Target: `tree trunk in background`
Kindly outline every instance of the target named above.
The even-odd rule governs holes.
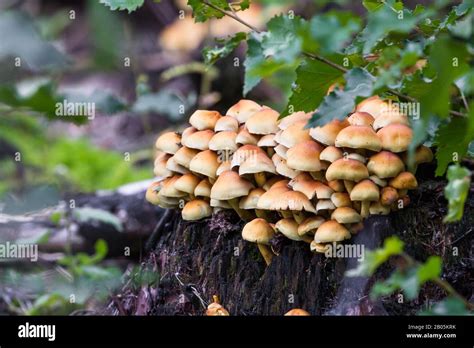
[[[129,282],[109,305],[106,312],[110,314],[141,315],[203,315],[207,304],[216,293],[224,306],[232,315],[282,315],[291,308],[300,307],[314,315],[335,314],[354,315],[387,314],[398,315],[413,314],[426,307],[427,301],[435,302],[446,296],[437,286],[430,284],[424,286],[418,299],[409,303],[399,304],[395,295],[374,302],[367,297],[368,291],[375,280],[387,277],[394,268],[390,265],[382,266],[371,279],[344,277],[345,271],[356,266],[357,259],[326,258],[323,254],[311,254],[308,244],[281,239],[275,241],[274,247],[280,251],[280,255],[274,257],[270,266],[266,267],[256,245],[242,240],[240,232],[244,224],[231,212],[221,212],[201,222],[188,223],[181,220],[179,212],[172,211],[166,224],[157,232],[153,249],[141,266],[141,272],[150,271],[158,275],[158,281],[149,286]],[[417,260],[423,261],[430,255],[440,255],[443,259],[443,276],[464,296],[469,299],[472,295],[471,262],[473,256],[472,229],[474,217],[474,200],[471,194],[466,203],[464,217],[460,223],[443,225],[442,220],[446,212],[446,202],[443,197],[444,181],[429,180],[420,185],[419,189],[410,193],[411,203],[406,209],[386,216],[372,216],[365,221],[364,228],[350,242],[363,245],[368,249],[378,247],[388,235],[397,234],[406,244],[405,250]],[[453,256],[453,247],[458,247],[458,256]]]

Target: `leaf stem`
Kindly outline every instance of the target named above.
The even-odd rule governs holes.
[[[239,22],[245,26],[258,33],[260,33],[260,30],[255,27],[247,22],[243,20],[235,14],[227,11],[205,0],[203,2],[203,3],[208,6],[235,20]]]

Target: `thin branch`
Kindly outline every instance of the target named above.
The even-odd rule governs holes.
[[[248,28],[257,33],[260,33],[261,31],[252,25],[238,17],[235,13],[229,12],[205,0],[202,2],[208,6],[237,21]],[[307,57],[320,61],[342,72],[347,73],[348,69],[323,57],[319,55],[307,52],[303,52],[302,54]],[[404,100],[412,102],[418,102],[415,98],[401,93],[397,91],[392,89],[386,90],[391,94],[395,95]],[[455,116],[462,117],[466,117],[466,115],[460,112],[452,110],[449,110],[449,114]]]

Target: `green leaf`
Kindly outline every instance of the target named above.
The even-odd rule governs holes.
[[[87,222],[96,220],[104,223],[112,225],[117,231],[121,232],[123,231],[123,227],[122,223],[119,218],[107,211],[100,209],[91,208],[87,207],[83,207],[81,208],[77,208],[73,209],[73,214],[76,219],[80,222]]]
[[[296,82],[287,106],[281,116],[282,117],[297,111],[301,111],[310,112],[315,110],[321,102],[326,94],[330,86],[334,83],[342,76],[342,72],[326,64],[314,59],[306,58],[300,64],[296,71]]]
[[[127,10],[129,14],[130,13],[134,11],[140,7],[144,5],[144,0],[100,0],[100,3],[110,7],[110,9],[114,11],[117,10]]]
[[[466,307],[462,300],[458,298],[452,297],[448,297],[435,304],[431,309],[419,312],[419,315],[427,315],[432,316],[439,315],[443,316],[456,315],[473,315]]]
[[[441,275],[442,269],[442,259],[438,256],[430,256],[425,263],[421,264],[417,269],[417,273],[418,281],[420,285],[425,283],[429,281],[432,281],[436,279]]]
[[[362,68],[353,68],[344,74],[344,78],[346,82],[344,90],[336,89],[326,96],[318,108],[317,112],[313,115],[308,124],[309,127],[321,126],[334,119],[343,119],[354,109],[357,97],[368,97],[372,95],[375,78],[366,70]]]
[[[445,196],[448,201],[449,210],[447,215],[444,219],[444,222],[453,222],[461,220],[463,214],[465,201],[469,192],[471,179],[471,174],[468,169],[457,165],[451,165],[448,170],[447,176],[448,182],[444,190]]]
[[[210,65],[214,64],[217,61],[229,55],[242,41],[247,39],[247,33],[240,32],[226,40],[221,40],[223,39],[216,40],[220,46],[209,47],[205,47],[202,52],[203,54],[205,64]]]
[[[224,15],[222,12],[212,7],[207,5],[203,0],[188,0],[188,5],[192,7],[193,12],[193,16],[196,22],[204,22],[212,18],[221,19]],[[250,0],[233,1],[232,4],[228,3],[227,0],[206,0],[206,2],[220,9],[227,11],[241,11],[249,8],[250,4]]]
[[[379,10],[383,5],[384,7],[384,1],[382,0],[363,0],[362,3],[363,5],[368,11],[373,12]]]
[[[263,49],[261,45],[262,38],[262,34],[252,33],[247,41],[247,45],[248,45],[246,57],[244,64],[245,70],[244,82],[243,93],[244,96],[257,85],[261,81],[261,77],[253,73],[252,70],[253,70],[264,62]]]
[[[403,251],[404,244],[397,236],[392,236],[385,239],[383,247],[375,250],[366,252],[364,259],[360,261],[357,267],[346,272],[346,275],[350,277],[363,276],[371,276],[377,269],[381,265],[387,261],[391,256],[398,255]]]

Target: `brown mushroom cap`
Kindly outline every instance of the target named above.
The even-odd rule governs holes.
[[[247,145],[257,145],[259,140],[259,136],[249,133],[249,132],[245,126],[241,127],[235,139],[236,144]]]
[[[404,164],[400,158],[395,154],[391,152],[387,151],[382,151],[372,156],[371,156],[367,165],[367,170],[368,168],[370,174],[374,174],[380,178],[385,178],[394,177],[404,170],[405,168]]]
[[[335,206],[336,208],[343,207],[350,207],[352,204],[349,194],[346,192],[336,192],[331,195],[331,200]]]
[[[177,190],[188,193],[189,194],[194,194],[195,187],[200,183],[200,179],[196,176],[190,173],[188,173],[183,175],[180,178],[175,181],[174,185]]]
[[[214,130],[215,126],[217,122],[221,117],[220,113],[216,111],[204,110],[197,110],[189,117],[189,122],[192,126],[198,130],[205,130],[207,129]]]
[[[331,188],[320,182],[315,180],[307,173],[304,172],[299,174],[294,178],[290,181],[289,185],[294,191],[298,191],[306,195],[308,199],[313,199],[315,196],[319,199],[329,199],[334,192]]]
[[[219,165],[218,157],[216,153],[210,150],[206,150],[199,153],[191,160],[190,165],[190,170],[196,173],[204,175],[211,178],[215,178],[217,169]]]
[[[169,177],[173,175],[173,172],[167,168],[166,169],[166,164],[169,159],[171,155],[164,153],[163,153],[157,157],[154,162],[154,172],[155,176],[164,178]]]
[[[363,156],[357,153],[350,153],[345,156],[347,159],[351,159],[356,160],[364,164],[366,163],[366,158]]]
[[[172,156],[167,160],[166,164],[166,168],[171,171],[177,173],[181,174],[185,174],[189,172],[189,170],[183,166],[182,166],[175,162],[174,156]]]
[[[242,238],[250,242],[262,244],[269,245],[270,241],[275,233],[273,229],[269,223],[265,220],[261,218],[256,218],[249,222],[245,225],[242,231]]]
[[[377,96],[373,96],[371,97],[366,99],[362,101],[357,105],[356,110],[356,111],[361,112],[366,112],[373,116],[375,119],[387,108],[388,104],[379,97]]]
[[[374,121],[373,126],[374,130],[378,130],[379,129],[387,126],[391,124],[403,124],[408,126],[409,124],[408,117],[405,115],[395,110],[392,111],[382,112],[376,120]]]
[[[310,248],[311,252],[324,253],[326,253],[330,246],[328,245],[330,244],[317,243],[313,240],[310,244]]]
[[[389,206],[395,202],[398,198],[398,193],[396,189],[390,186],[387,186],[382,188],[381,199],[380,201],[382,205]]]
[[[365,165],[356,160],[342,158],[332,163],[328,168],[326,172],[326,178],[328,181],[337,180],[346,180],[358,182],[364,179],[369,177],[368,171]]]
[[[159,200],[159,195],[158,195],[161,189],[162,185],[162,181],[155,181],[157,182],[152,182],[147,188],[145,197],[148,202],[152,204],[157,205],[160,203]]]
[[[350,207],[346,206],[344,207],[340,207],[333,211],[331,215],[331,220],[335,220],[339,223],[344,224],[358,223],[362,221],[362,218],[358,212],[354,209]]]
[[[219,200],[215,199],[210,199],[210,206],[214,208],[231,209],[232,209],[232,207],[229,203],[228,201]]]
[[[262,187],[263,189],[267,191],[271,188],[277,183],[282,182],[280,181],[285,181],[287,186],[289,181],[280,176],[276,175],[277,176],[273,176],[265,182],[265,183]]]
[[[302,239],[300,235],[299,237],[298,230],[298,223],[293,219],[287,218],[279,220],[276,224],[275,229],[276,231],[281,233],[287,237],[288,239],[296,241],[301,241]]]
[[[260,105],[255,102],[250,100],[243,99],[228,109],[226,115],[234,117],[241,123],[245,123],[254,113],[262,109]]]
[[[222,116],[222,117],[218,119],[215,125],[214,130],[215,132],[226,131],[231,131],[238,132],[239,128],[239,123],[237,119],[231,116]]]
[[[218,177],[211,190],[211,198],[221,200],[229,200],[247,195],[252,188],[254,188],[252,184],[246,180],[240,177],[239,174],[233,171],[225,171]]]
[[[388,215],[390,212],[390,208],[391,207],[382,205],[379,201],[371,203],[369,210],[370,214],[375,215]]]
[[[237,133],[233,131],[224,131],[216,133],[211,139],[208,144],[210,150],[217,151],[222,151],[227,150],[232,151],[236,151],[238,147],[236,141]]]
[[[310,316],[310,313],[302,309],[296,308],[287,312],[284,316]]]
[[[260,188],[256,188],[251,190],[247,196],[241,198],[239,204],[239,208],[247,210],[252,209],[258,209],[257,207],[259,198],[266,192],[264,189]]]
[[[342,241],[351,237],[350,232],[341,224],[334,220],[328,220],[321,225],[317,230],[314,236],[314,241],[317,243],[326,243]]]
[[[320,162],[319,158],[322,148],[319,144],[312,140],[301,142],[288,149],[287,154],[287,163],[288,167],[296,170],[313,172],[315,171],[319,171],[323,169]]]
[[[308,122],[304,121],[303,122],[299,122],[291,125],[287,128],[283,130],[278,139],[278,143],[285,146],[289,148],[293,147],[302,142],[310,141],[311,139],[309,133],[309,129],[304,128]]]
[[[159,150],[165,153],[171,154],[175,154],[179,149],[181,145],[181,136],[174,132],[166,132],[159,136],[155,143],[155,147]]]
[[[281,210],[302,211],[306,211],[316,213],[316,211],[313,205],[306,196],[302,193],[297,191],[288,190],[280,194],[279,198],[275,200],[271,207],[272,207],[272,210]]]
[[[278,145],[275,141],[274,139],[275,135],[273,134],[269,134],[261,137],[257,144],[260,147],[274,147]]]
[[[197,130],[197,129],[191,126],[184,129],[181,134],[181,142],[183,145],[185,141],[188,136],[196,132]]]
[[[174,176],[164,180],[160,190],[160,195],[163,196],[171,198],[181,198],[187,196],[187,193],[180,191],[175,187],[175,182],[182,176],[180,175],[176,175]]]
[[[335,179],[337,180],[332,180],[328,181],[327,186],[331,188],[333,191],[338,192],[342,192],[346,189],[342,180],[339,180]],[[328,198],[330,198],[329,196]]]
[[[408,172],[403,172],[399,174],[389,182],[389,185],[397,189],[414,189],[418,187],[418,185],[417,181],[415,177],[412,173]]]
[[[208,217],[212,215],[212,210],[210,206],[205,200],[196,199],[186,203],[182,211],[182,216],[183,220],[188,221],[194,221],[202,219]]]
[[[372,175],[368,177],[371,180],[376,184],[381,187],[385,187],[387,185],[387,181],[380,178],[375,175]]]
[[[263,135],[270,134],[274,134],[278,131],[278,127],[277,122],[279,115],[275,110],[268,108],[263,108],[262,110],[258,111],[251,116],[245,123],[248,130],[251,134]]]
[[[377,134],[381,141],[382,148],[396,153],[405,151],[407,150],[412,139],[413,135],[411,128],[403,124],[392,124],[380,129]]]
[[[263,151],[260,147],[253,145],[246,145],[239,147],[234,153],[232,156],[231,164],[232,168],[238,166],[239,166],[245,161],[249,159],[256,158],[256,157],[258,153],[262,153],[266,154],[264,150]]]
[[[288,148],[283,145],[279,144],[278,145],[274,147],[274,151],[282,158],[286,160],[287,158],[287,154]]]
[[[316,207],[316,211],[319,213],[320,211],[327,210],[332,210],[336,209],[336,207],[333,202],[329,199],[321,199],[317,201]]]
[[[274,202],[280,198],[281,194],[290,190],[290,189],[282,184],[283,185],[274,186],[269,190],[260,196],[260,197],[257,204],[257,208],[259,209],[270,210],[274,210],[273,205],[274,207]]]
[[[232,169],[231,166],[231,162],[229,161],[223,161],[219,166],[216,171],[216,176],[218,176],[222,174],[224,172]]]
[[[432,161],[433,159],[433,154],[430,148],[426,146],[422,145],[421,145],[415,150],[414,159],[415,164],[428,163]],[[408,155],[405,151],[402,155],[402,158],[405,163],[408,164]]]
[[[275,166],[276,170],[277,173],[281,175],[289,178],[292,179],[297,176],[300,172],[289,167],[288,166],[285,159],[284,159],[277,154],[276,153],[272,156],[272,160]]]
[[[373,123],[374,125],[374,120],[375,120],[373,116],[366,112],[356,112],[347,118],[350,125],[359,126],[367,126],[372,127]]]
[[[297,233],[301,236],[302,236],[312,231],[315,231],[325,220],[323,217],[319,216],[311,216],[303,221],[298,227]]]
[[[177,151],[173,157],[175,162],[180,165],[186,168],[189,168],[191,160],[199,153],[199,150],[189,148],[185,146],[183,146]]]
[[[350,194],[351,201],[378,201],[380,197],[380,192],[378,187],[371,180],[367,179],[356,184],[353,188]]]
[[[335,146],[340,147],[345,147],[357,149],[366,149],[374,151],[380,151],[382,146],[381,141],[375,132],[371,127],[367,126],[348,126],[340,131],[337,136],[335,142]]]
[[[276,170],[274,165],[271,159],[263,152],[258,152],[255,156],[247,158],[245,161],[240,164],[239,171],[239,175],[252,174],[264,172],[276,174]]]
[[[204,179],[203,181],[202,179],[196,187],[195,186],[194,195],[197,197],[210,197],[211,189],[212,185],[210,184],[208,180]]]
[[[202,150],[206,150],[209,149],[209,143],[212,138],[215,134],[213,130],[212,130],[206,129],[208,130],[197,131],[187,136],[182,142],[184,146],[194,149]]]
[[[343,157],[343,153],[340,149],[335,147],[336,146],[329,146],[327,147],[321,151],[319,158],[321,160],[323,160],[331,163]]]
[[[280,119],[278,124],[278,128],[281,130],[285,130],[286,129],[290,126],[296,123],[301,122],[307,123],[311,117],[311,113],[307,113],[300,111],[287,116]]]
[[[323,144],[330,146],[334,146],[336,138],[339,132],[343,129],[349,125],[348,120],[338,120],[336,119],[329,122],[323,126],[310,129],[310,136],[315,140]]]

